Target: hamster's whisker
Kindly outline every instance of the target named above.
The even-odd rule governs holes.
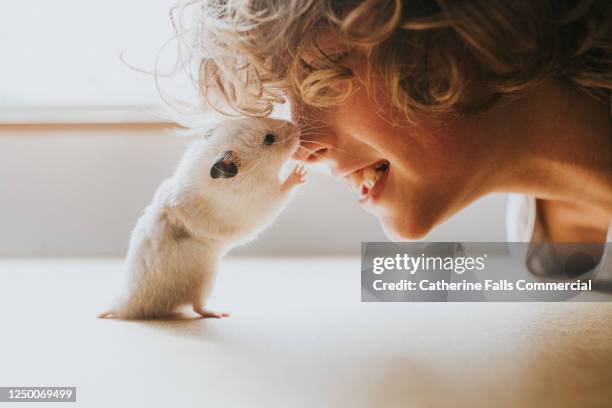
[[[300,145],[298,149],[298,150],[301,149],[305,151],[310,155],[314,156],[317,158],[321,158],[322,156],[320,154],[313,150],[307,148],[301,145]]]
[[[321,131],[328,128],[327,124],[322,126],[304,126],[299,129],[300,131],[300,133],[306,133],[312,131]]]
[[[305,127],[309,126],[318,125],[328,126],[329,124],[330,123],[320,119],[314,119],[310,118],[302,123],[301,125],[300,123],[300,127]],[[295,121],[298,122],[299,124],[299,121]]]
[[[311,129],[303,130],[300,132],[300,136],[311,135],[329,135],[329,132],[327,132],[322,129],[313,129],[315,128]]]
[[[317,141],[306,139],[301,138],[301,142],[304,143],[310,143],[320,145],[330,150],[335,150],[342,153],[349,154],[347,150],[336,147]]]

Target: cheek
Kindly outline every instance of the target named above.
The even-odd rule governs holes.
[[[409,123],[405,120],[402,113],[390,103],[390,99],[384,95],[379,95],[374,98],[369,97],[364,90],[359,90],[346,101],[338,110],[336,114],[336,122],[338,127],[362,143],[366,144],[392,163],[392,165],[400,167],[413,178],[422,178],[426,179],[437,178],[449,173],[468,162],[465,158],[468,151],[467,146],[459,141],[463,138],[460,130],[454,129],[451,122],[447,123],[443,120],[424,120],[417,125]]]
[[[403,123],[396,124],[376,111],[381,107],[372,104],[371,100],[357,93],[338,112],[338,119],[341,127],[354,138],[366,145],[381,158],[389,159],[391,167],[384,193],[376,204],[367,209],[377,216],[389,236],[401,240],[421,238],[444,219],[449,212],[456,207],[461,195],[462,179],[471,168],[465,154],[465,147],[459,141],[460,137],[453,129],[438,122],[415,125]]]

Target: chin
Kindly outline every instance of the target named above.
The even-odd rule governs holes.
[[[381,219],[380,222],[384,232],[389,240],[396,242],[409,241],[415,241],[420,240],[427,236],[429,232],[434,228],[432,224],[420,222],[412,222],[406,218],[388,218],[384,219]]]
[[[399,203],[395,202],[379,207],[376,215],[385,233],[389,239],[396,242],[407,241],[415,241],[420,240],[427,236],[443,219],[443,215],[446,208],[437,205],[431,201],[423,202],[413,199],[410,200],[411,206],[401,205],[408,200],[401,198]]]
[[[396,242],[421,240],[429,234],[431,230],[441,223],[451,211],[449,206],[454,202],[454,195],[447,193],[443,194],[439,191],[433,190],[427,185],[420,185],[403,180],[389,177],[384,191],[381,195],[363,207],[377,217],[387,237],[392,241]]]

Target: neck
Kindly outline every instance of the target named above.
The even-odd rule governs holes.
[[[610,102],[597,100],[567,85],[548,82],[534,89],[523,98],[510,103],[515,114],[513,125],[502,131],[508,132],[507,139],[511,145],[511,155],[506,156],[505,161],[509,165],[495,190],[514,191],[534,195],[541,199],[562,201],[585,205],[606,213],[612,217],[612,131],[610,121]]]

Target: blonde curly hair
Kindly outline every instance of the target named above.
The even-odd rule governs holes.
[[[612,88],[612,3],[608,0],[463,0],[198,0],[178,3],[172,14],[178,34],[183,41],[187,65],[195,66],[193,78],[204,105],[231,115],[267,116],[291,92],[306,104],[319,107],[334,107],[354,91],[356,83],[369,89],[374,75],[381,79],[393,104],[410,120],[418,113],[437,114],[474,112],[490,106],[502,95],[514,94],[545,79],[554,78],[566,81],[598,98],[605,98]],[[344,63],[346,56],[357,56],[364,61],[366,75],[356,78],[351,68]],[[331,33],[341,46],[331,54],[320,45]],[[191,27],[176,23],[178,15],[188,10],[194,11]],[[472,85],[479,86],[478,99],[470,90]]]

